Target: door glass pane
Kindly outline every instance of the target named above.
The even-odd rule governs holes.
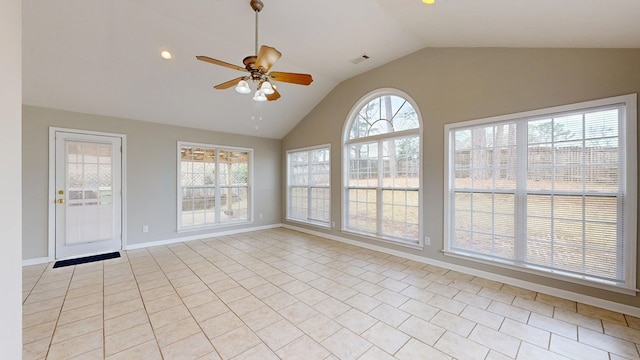
[[[112,179],[113,175],[112,162],[113,145],[105,143],[96,143],[72,141],[66,141],[66,182],[67,204],[65,217],[67,233],[66,244],[84,243],[109,239],[113,237],[113,219]]]

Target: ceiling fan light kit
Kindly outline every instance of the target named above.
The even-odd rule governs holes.
[[[270,69],[282,55],[279,51],[270,46],[262,45],[258,52],[258,14],[263,9],[264,5],[261,0],[251,0],[250,5],[255,13],[255,55],[246,56],[243,60],[244,67],[238,66],[205,56],[195,56],[198,60],[233,69],[244,72],[248,72],[250,74],[214,86],[215,89],[226,89],[235,85],[236,92],[243,94],[248,94],[252,92],[251,88],[249,85],[250,81],[256,85],[256,92],[254,93],[253,100],[258,101],[274,101],[281,97],[275,86],[271,85],[271,81],[275,81],[284,82],[301,85],[309,85],[313,80],[311,75],[285,72],[269,72]]]
[[[251,90],[246,80],[241,80],[235,88],[236,92],[243,94],[247,94],[251,92]]]
[[[266,94],[261,90],[257,90],[254,95],[253,100],[254,100],[258,102],[262,102],[267,100]]]

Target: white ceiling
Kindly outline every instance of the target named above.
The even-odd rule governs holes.
[[[339,82],[425,47],[603,47],[640,48],[640,0],[437,0],[435,5],[427,6],[419,0],[264,0],[265,6],[260,15],[259,42],[277,48],[284,55],[271,70],[313,74],[314,82],[308,87],[279,83],[282,98],[274,102],[256,103],[247,95],[238,94],[232,90],[213,90],[213,85],[241,76],[241,72],[197,61],[195,55],[205,55],[241,66],[243,57],[254,53],[254,14],[247,0],[23,0],[23,100],[25,104],[205,129],[280,139],[323,99]],[[160,58],[159,51],[170,48],[175,57],[170,62]],[[356,65],[349,61],[365,54],[371,59]]]

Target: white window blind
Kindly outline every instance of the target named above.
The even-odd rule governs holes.
[[[330,220],[330,146],[324,146],[316,148],[288,151],[287,156],[287,171],[288,175],[287,198],[287,219],[305,222],[323,226],[329,226]]]
[[[447,210],[448,216],[446,251],[462,255],[619,287],[635,288],[636,187],[627,186],[636,183],[636,167],[627,158],[636,156],[635,132],[628,134],[630,122],[635,122],[636,118],[627,120],[629,105],[635,107],[635,96],[632,105],[617,98],[544,111],[447,126],[448,146],[447,182],[448,188]]]

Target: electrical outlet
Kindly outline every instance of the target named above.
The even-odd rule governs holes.
[[[332,221],[331,226],[333,228],[335,228],[336,224],[335,225],[335,221]]]
[[[263,219],[263,215],[261,212],[259,215],[259,219]]]
[[[142,232],[144,233],[148,233],[149,231],[149,226],[147,225],[143,225],[142,228]]]
[[[428,246],[432,244],[431,243],[430,237],[426,236],[424,238],[424,244]]]

